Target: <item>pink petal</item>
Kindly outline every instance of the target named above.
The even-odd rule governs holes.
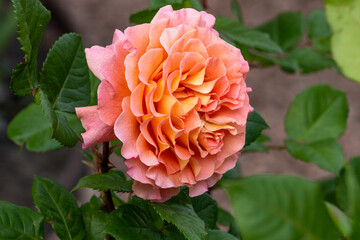
[[[104,77],[100,70],[103,63],[107,58],[111,56],[115,52],[110,48],[106,48],[98,46],[94,46],[90,48],[86,48],[85,51],[87,62],[90,69],[94,74],[95,76],[101,80],[105,79],[104,78]]]
[[[142,25],[131,26],[133,27],[128,27],[124,32],[127,39],[135,49],[137,49],[139,56],[143,55],[149,43],[149,33],[151,25],[149,24],[140,24]]]
[[[138,157],[138,153],[136,149],[136,144],[137,138],[140,134],[139,125],[135,117],[132,113],[130,109],[130,97],[125,97],[122,103],[122,107],[123,111],[117,120],[116,120],[114,128],[115,134],[118,138],[123,144],[121,151],[122,156],[127,159]]]
[[[76,114],[81,121],[83,126],[86,131],[85,133],[82,133],[83,141],[84,139],[83,146],[84,149],[100,143],[115,140],[116,138],[113,127],[110,126],[101,121],[98,115],[97,110],[97,106],[90,106],[84,107],[75,108]]]
[[[140,160],[139,158],[133,158],[131,159],[125,160],[124,164],[125,163],[127,167],[126,173],[133,179],[142,183],[147,184],[154,184],[152,180],[145,176],[148,169],[148,166],[144,165]]]

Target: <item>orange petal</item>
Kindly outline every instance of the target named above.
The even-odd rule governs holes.
[[[140,134],[137,140],[136,145],[137,152],[139,153],[139,158],[141,162],[147,166],[154,166],[159,164],[158,158],[157,157],[154,152],[155,151],[154,147],[149,144],[146,140],[142,134]]]
[[[142,25],[137,25],[130,27],[129,27],[124,31],[126,38],[130,41],[132,46],[137,49],[139,56],[143,55],[149,43],[149,33],[151,25],[149,24],[140,24]]]
[[[159,48],[155,49],[151,49],[147,51],[144,55],[140,57],[138,65],[139,67],[139,78],[144,84],[148,84],[150,78],[157,69],[159,65],[163,62],[163,50]]]

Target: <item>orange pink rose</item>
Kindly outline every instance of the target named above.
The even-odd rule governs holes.
[[[100,143],[117,139],[121,140],[123,144],[121,152],[126,161],[128,175],[134,180],[133,192],[140,197],[154,201],[165,201],[178,193],[180,186],[188,185],[190,196],[196,196],[205,192],[219,180],[225,172],[234,167],[245,140],[246,118],[252,109],[249,103],[248,93],[250,89],[246,87],[245,78],[249,68],[240,51],[220,38],[213,28],[215,19],[212,15],[192,9],[173,10],[171,6],[162,7],[150,23],[127,28],[123,33],[116,29],[111,45],[104,47],[94,46],[86,50],[86,56],[90,69],[101,81],[98,90],[98,106],[76,108],[77,115],[81,120],[86,132],[82,134],[84,148]]]

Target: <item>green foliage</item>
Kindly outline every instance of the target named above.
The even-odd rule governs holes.
[[[194,210],[189,199],[182,191],[178,196],[174,197],[168,201],[163,203],[152,203],[152,206],[161,217],[162,219],[175,225],[179,230],[184,235],[186,239],[193,240],[199,240],[204,238],[206,234],[205,229],[205,225],[201,218],[200,219]]]
[[[105,228],[106,226],[107,215],[103,212],[100,210],[103,205],[103,203],[95,196],[93,196],[89,202],[82,205],[80,209],[82,214],[84,223],[85,223],[86,235],[86,239],[89,240],[104,240],[106,236]]]
[[[254,111],[249,114],[247,119],[246,130],[245,143],[244,147],[248,146],[248,145],[256,140],[261,134],[261,133],[264,129],[268,129],[269,127],[260,114],[254,109]]]
[[[297,45],[301,38],[305,29],[305,15],[301,12],[283,12],[270,21],[256,28],[256,29],[269,34],[272,40],[274,40],[284,51],[288,51],[288,50],[293,48]]]
[[[331,27],[333,34],[331,38],[331,50],[335,60],[342,70],[345,76],[358,82],[360,82],[360,46],[358,40],[360,37],[360,0],[350,0],[346,1],[342,0],[325,0],[326,17]]]
[[[199,196],[191,198],[191,202],[195,212],[204,222],[206,227],[212,229],[216,228],[216,223],[217,219],[218,209],[216,201],[211,198],[207,193],[206,193]]]
[[[280,46],[276,43],[270,38],[269,34],[249,28],[234,20],[229,18],[217,17],[215,28],[217,30],[222,34],[229,38],[238,44],[241,44],[248,47],[257,49],[262,51],[274,53],[282,53],[283,51]]]
[[[343,152],[341,147],[336,140],[344,131],[346,127],[346,122],[348,111],[346,96],[343,92],[332,88],[326,85],[316,85],[305,90],[296,96],[289,109],[285,121],[286,131],[290,139],[284,141],[289,152],[295,157],[307,162],[311,162],[324,169],[338,174],[345,161]]]
[[[308,18],[308,37],[311,41],[315,49],[324,52],[330,53],[330,40],[332,33],[329,25],[326,19],[325,12],[323,9],[312,11]]]
[[[302,238],[311,239],[318,239],[337,240],[339,236],[322,202],[322,194],[321,189],[318,184],[301,178],[288,176],[256,176],[247,178],[240,181],[228,181],[223,184],[230,198],[234,211],[236,221],[245,239],[268,240],[277,240],[282,239],[293,240]]]
[[[123,172],[119,171],[111,171],[107,173],[104,173],[94,174],[87,176],[86,176],[80,179],[78,183],[74,188],[73,191],[85,187],[97,190],[108,190],[120,192],[132,192],[132,181],[127,181],[125,176]]]
[[[267,136],[263,134],[261,134],[257,139],[248,145],[244,148],[241,150],[244,152],[266,152],[270,149],[264,145],[265,142],[270,141],[270,138]]]
[[[41,214],[45,217],[45,220],[51,224],[59,238],[65,240],[69,239],[74,240],[79,240],[85,238],[85,229],[80,210],[73,195],[72,195],[63,187],[59,184],[51,180],[35,176],[32,191],[35,205],[39,210]]]
[[[243,19],[242,12],[237,0],[231,0],[231,8],[233,12],[236,17],[238,22],[242,24],[243,23]]]
[[[18,31],[20,43],[25,54],[25,62],[18,65],[13,73],[10,84],[13,91],[19,95],[25,95],[34,91],[38,86],[37,57],[37,53],[44,30],[50,19],[51,15],[38,0],[12,0],[14,5]]]
[[[0,201],[0,239],[6,239],[29,240],[38,240],[43,239],[44,235],[43,222],[43,217],[38,213],[31,209],[24,207],[20,207],[8,202]]]
[[[347,215],[334,205],[326,202],[326,207],[332,219],[336,225],[338,229],[345,237],[349,237],[350,236],[352,227],[351,226],[351,221],[349,217]]]
[[[54,150],[63,146],[60,143],[54,139],[51,138],[52,132],[52,128],[50,123],[44,114],[40,106],[34,104],[30,104],[30,105],[17,114],[15,118],[11,122],[8,127],[8,137],[18,145],[22,145],[26,144],[26,149],[37,152],[42,152]]]
[[[344,131],[346,127],[346,122],[348,111],[348,106],[345,93],[339,90],[332,88],[327,85],[317,85],[308,88],[296,96],[288,111],[285,122],[286,131],[289,137],[295,140],[307,142],[312,142],[332,138],[338,138]]]
[[[341,145],[334,139],[328,139],[316,141],[308,143],[303,143],[288,139],[285,142],[287,148],[291,155],[306,162],[310,162],[315,164],[321,168],[332,172],[336,174],[339,173],[345,162],[345,157]]]
[[[206,240],[237,240],[239,239],[228,233],[223,232],[219,230],[208,230],[207,232],[208,234],[206,238]]]
[[[161,239],[165,239],[165,236],[159,232],[154,224],[153,220],[151,216],[148,212],[137,206],[130,204],[124,204],[110,214],[106,223],[105,231],[114,237],[118,240],[148,239],[155,239],[153,240]]]
[[[52,125],[53,133],[52,137],[56,139],[65,146],[74,146],[78,139],[78,135],[71,128],[63,115],[57,111],[71,112],[75,112],[75,107],[86,106],[90,100],[90,86],[88,70],[81,38],[78,34],[64,34],[54,45],[50,51],[44,64],[41,75],[40,89],[40,98],[41,104],[46,116],[50,121]]]

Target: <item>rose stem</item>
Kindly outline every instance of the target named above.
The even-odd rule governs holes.
[[[109,172],[109,157],[110,153],[109,148],[109,142],[104,142],[103,145],[102,152],[103,150],[102,156],[100,162],[100,169],[101,173],[105,173]],[[108,191],[102,191],[101,196],[105,205],[105,206],[109,212],[112,212],[114,209],[114,204],[112,198],[112,196],[110,190],[106,190]]]

